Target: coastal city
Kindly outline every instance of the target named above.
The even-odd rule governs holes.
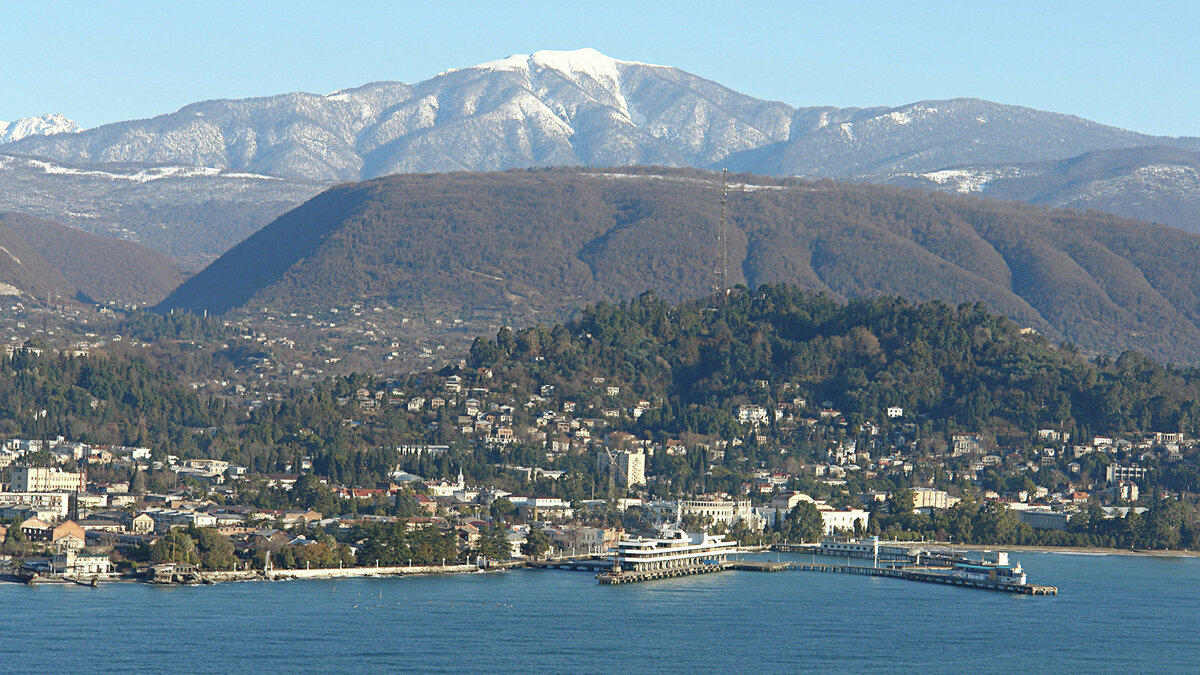
[[[6,3],[0,95],[0,604],[7,618],[0,675],[11,673],[726,673],[1194,673],[1200,557],[1200,94],[1187,75],[1200,70],[1200,10],[1183,2],[847,3],[422,3],[389,1],[105,2]]]
[[[478,343],[470,357],[408,378],[341,379],[327,394],[339,429],[385,426],[402,431],[402,442],[369,449],[371,465],[354,467],[306,453],[298,442],[243,462],[164,444],[139,446],[87,443],[66,437],[6,437],[0,450],[0,560],[9,579],[87,583],[120,579],[192,581],[281,575],[333,576],[386,568],[394,573],[473,570],[547,561],[602,559],[612,563],[620,544],[675,524],[682,531],[724,536],[747,551],[810,544],[813,551],[837,554],[833,542],[862,538],[968,544],[1078,545],[1079,537],[1102,531],[1111,543],[1086,539],[1083,545],[1125,546],[1127,528],[1145,548],[1162,545],[1143,535],[1172,515],[1165,507],[1187,496],[1169,487],[1169,477],[1196,471],[1196,440],[1176,431],[1079,438],[1057,427],[1038,427],[1021,442],[1001,445],[994,432],[956,428],[943,439],[928,439],[929,419],[889,404],[870,415],[844,413],[830,401],[809,401],[800,382],[757,380],[724,408],[724,433],[647,434],[645,419],[661,415],[667,402],[621,372],[532,379],[508,368],[481,366]],[[224,387],[219,393],[244,420],[281,401],[298,380],[264,353],[235,367]],[[3,363],[14,371],[61,359],[89,360],[107,341],[94,334],[87,346],[41,327],[3,347]],[[1173,530],[1175,548],[1194,546],[1183,528]],[[217,428],[193,428],[188,432],[201,439],[220,435]],[[296,438],[314,437],[312,429],[297,428]],[[50,410],[33,410],[34,419],[49,419]]]

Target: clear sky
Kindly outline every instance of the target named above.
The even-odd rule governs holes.
[[[377,1],[157,0],[152,2],[0,0],[0,121],[59,111],[86,127],[171,112],[193,101],[304,91],[323,93],[376,80],[422,81],[444,70],[535,50],[593,47],[612,57],[675,66],[754,96],[794,105],[872,106],[955,97],[974,97],[1082,116],[1100,122],[1154,134],[1200,136],[1200,1],[1025,1],[757,2],[654,2],[531,2]]]

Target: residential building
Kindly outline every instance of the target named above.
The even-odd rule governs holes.
[[[922,487],[912,488],[914,503],[914,509],[930,508],[933,509],[947,509],[951,504],[950,499],[948,495],[945,491]]]
[[[110,574],[114,571],[111,561],[107,555],[92,555],[80,554],[75,550],[69,548],[61,552],[53,554],[50,561],[51,573],[74,577],[85,577]]]
[[[1115,484],[1123,482],[1140,481],[1145,480],[1147,473],[1146,467],[1132,466],[1125,466],[1114,464],[1109,464],[1106,469],[1106,478],[1109,484]]]
[[[68,516],[70,495],[65,492],[14,492],[0,492],[0,507],[26,507],[40,510],[53,511],[56,515],[55,520]]]
[[[818,509],[824,522],[824,534],[829,535],[839,531],[854,532],[857,524],[859,531],[866,531],[870,515],[868,511],[860,509],[850,509],[836,510],[826,505],[819,505]]]
[[[617,483],[626,491],[634,486],[646,484],[645,468],[646,464],[646,455],[641,451],[622,450],[624,451],[601,451],[598,456],[599,466],[602,472],[614,471]]]
[[[678,508],[680,515],[684,517],[690,516],[710,519],[713,524],[721,523],[732,525],[741,520],[750,521],[754,519],[754,515],[750,500],[746,499],[737,499],[729,500],[710,496],[700,495],[696,499],[679,501]]]
[[[1014,513],[1020,521],[1029,524],[1033,529],[1056,530],[1065,530],[1069,519],[1069,514],[1062,512],[1057,512],[1047,508],[1029,508],[1027,509],[1015,509]]]
[[[11,472],[10,491],[15,492],[21,492],[86,491],[86,477],[84,472],[65,472],[56,467],[12,467]]]

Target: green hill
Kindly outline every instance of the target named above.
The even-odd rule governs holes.
[[[673,305],[649,293],[628,302],[590,306],[568,324],[499,331],[495,338],[474,341],[466,374],[488,368],[485,384],[514,394],[517,401],[552,384],[554,396],[590,407],[623,409],[645,400],[646,412],[636,419],[624,414],[615,423],[643,438],[699,434],[723,439],[748,438],[750,427],[737,421],[736,408],[743,403],[783,409],[787,416],[816,418],[823,407],[836,409],[853,430],[864,422],[887,423],[886,408],[897,406],[939,453],[954,432],[983,431],[1009,447],[1028,448],[1038,443],[1036,429],[1049,427],[1073,433],[1073,438],[1157,431],[1200,434],[1200,370],[1164,366],[1134,352],[1090,361],[1072,349],[1055,346],[978,304],[912,303],[896,297],[861,299],[842,305],[823,295],[779,284],[750,293],[737,289],[721,307],[702,301]],[[783,448],[826,447],[797,420],[785,423],[772,418],[758,431]],[[618,393],[605,396],[604,387],[616,385]]]
[[[243,307],[311,308],[380,300],[401,308],[436,308],[450,311],[497,310],[513,324],[564,319],[585,302],[625,298],[650,289],[670,300],[700,297],[713,288],[721,176],[701,171],[652,169],[604,170],[556,169],[477,174],[400,175],[331,188],[250,237],[172,293],[159,307],[224,312]],[[889,187],[733,175],[729,180],[729,273],[732,284],[794,283],[837,299],[881,295],[958,303],[979,301],[1054,340],[1069,340],[1088,350],[1111,353],[1133,348],[1164,360],[1200,363],[1200,237],[1169,228],[1092,212],[1083,213]]]

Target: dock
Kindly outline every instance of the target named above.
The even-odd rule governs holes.
[[[1027,595],[1044,596],[1057,595],[1057,587],[1044,585],[1016,584],[1007,582],[966,579],[948,574],[945,568],[922,567],[918,568],[906,567],[873,567],[816,563],[788,563],[791,570],[817,572],[853,574],[903,579],[928,583],[936,583]]]
[[[738,560],[725,563],[727,569],[743,571],[766,572],[774,572],[785,571],[790,568],[790,563],[784,562],[756,561],[744,561]]]
[[[693,575],[721,572],[728,569],[727,564],[714,563],[640,571],[625,571],[614,573],[610,571],[599,574],[595,578],[602,584],[611,585],[627,583],[634,583]]]
[[[567,560],[531,561],[525,563],[526,568],[592,572],[608,572],[612,566],[610,561],[603,559],[569,559]]]
[[[909,567],[891,566],[879,567],[839,564],[758,561],[740,560],[674,568],[613,573],[605,561],[565,561],[530,563],[526,566],[538,568],[583,571],[604,570],[595,577],[602,584],[635,583],[729,570],[771,573],[789,571],[835,573],[892,578],[927,583],[932,583],[1035,596],[1052,596],[1058,593],[1057,587],[1048,585],[1018,584],[1000,581],[969,579],[949,574],[950,568],[929,566]]]

